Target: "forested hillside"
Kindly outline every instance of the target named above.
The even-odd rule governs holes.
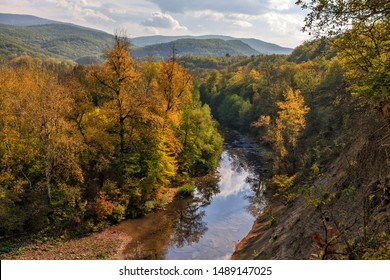
[[[97,61],[100,57],[102,51],[113,43],[113,36],[104,32],[63,24],[49,24],[33,26],[13,26],[0,24],[0,58],[12,55],[20,55],[24,53],[34,57],[38,57],[42,58],[49,57],[54,57],[62,59],[69,59],[75,61],[84,57],[94,58]]]
[[[178,55],[182,56],[182,55],[209,56],[245,56],[260,55],[260,53],[252,48],[248,45],[239,40],[230,40],[226,41],[219,39],[206,39],[202,40],[198,39],[181,39],[172,42],[145,46],[141,48],[134,48],[134,55],[137,57],[145,57],[149,56],[161,59],[169,58],[172,54],[172,48],[176,49]]]
[[[270,163],[272,170],[268,183],[274,195],[273,202],[259,218],[248,237],[238,246],[233,258],[276,259],[390,259],[389,219],[390,207],[389,114],[390,66],[389,5],[388,1],[342,1],[336,5],[329,1],[297,1],[304,9],[309,9],[305,29],[324,37],[296,48],[287,61],[274,65],[272,74],[260,69],[265,63],[254,69],[259,72],[264,85],[271,80],[268,87],[253,90],[252,99],[261,101],[259,106],[255,111],[259,118],[252,123],[252,127],[259,129],[262,141],[269,144],[274,153]],[[241,117],[240,112],[247,112],[243,95],[238,94],[236,104],[240,104],[236,116]],[[257,99],[256,92],[274,100],[261,104],[263,99]],[[209,98],[211,90],[206,90],[204,96]],[[235,91],[242,92],[242,86]],[[275,104],[271,108],[265,104]],[[216,109],[221,112],[223,106]]]
[[[199,40],[219,40],[228,41],[237,40],[249,46],[253,49],[258,53],[263,54],[290,54],[292,50],[291,48],[287,48],[274,44],[251,38],[235,38],[230,36],[216,35],[189,36],[168,36],[155,35],[151,36],[146,36],[136,37],[131,39],[132,43],[137,47],[142,47],[159,44],[173,43],[173,42],[184,39]]]

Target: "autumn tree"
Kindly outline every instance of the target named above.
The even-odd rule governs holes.
[[[133,116],[135,107],[134,103],[136,92],[135,88],[136,82],[139,79],[138,74],[135,70],[135,62],[130,55],[130,46],[126,36],[116,34],[113,46],[105,50],[106,59],[102,66],[97,66],[95,70],[91,72],[92,76],[101,87],[102,91],[103,97],[108,99],[103,106],[106,113],[106,117],[112,118],[112,126],[110,129],[118,136],[118,149],[117,153],[120,178],[119,184],[123,187],[126,165],[126,154],[129,148],[129,143],[131,136],[131,119]]]
[[[167,113],[175,111],[180,109],[191,100],[192,78],[190,74],[179,64],[174,57],[164,63],[158,77],[159,89],[163,98],[165,105],[165,110]]]
[[[310,99],[313,100],[315,91],[323,78],[323,74],[318,64],[312,61],[308,61],[297,65],[295,68],[296,72],[294,76],[294,80],[297,85],[297,87],[301,90],[302,94],[306,96],[310,96]]]
[[[277,171],[281,166],[282,161],[291,151],[293,158],[293,164],[295,164],[295,149],[300,132],[306,127],[306,119],[305,117],[309,109],[304,103],[304,99],[299,90],[295,91],[291,88],[285,92],[284,101],[277,102],[277,106],[279,107],[278,116],[273,122],[270,116],[261,116],[258,121],[253,124],[254,126],[266,128],[265,140],[272,143],[274,148],[275,154],[274,166]]]
[[[67,116],[71,109],[72,101],[65,86],[61,84],[56,73],[42,66],[42,62],[31,60],[30,63],[17,66],[10,64],[1,69],[3,79],[0,91],[2,111],[0,133],[2,145],[1,150],[0,188],[6,193],[7,204],[12,205],[9,198],[25,211],[24,215],[17,215],[16,221],[20,221],[21,217],[34,222],[33,228],[38,228],[46,221],[47,215],[52,214],[55,222],[58,213],[58,204],[60,197],[58,193],[63,191],[67,192],[83,183],[84,178],[78,155],[83,148],[73,125],[68,121]],[[16,214],[18,209],[14,209]]]
[[[295,2],[302,7],[309,10],[303,30],[311,32],[318,36],[328,36],[332,39],[332,43],[339,49],[339,55],[343,62],[347,80],[350,85],[349,89],[353,93],[359,94],[370,98],[383,106],[383,101],[387,100],[390,87],[390,64],[389,60],[390,48],[390,4],[388,0],[358,0],[324,1],[320,0],[300,1]]]

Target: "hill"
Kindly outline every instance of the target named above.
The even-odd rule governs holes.
[[[46,19],[30,15],[10,14],[4,13],[0,13],[0,24],[12,25],[17,26],[31,26],[36,25],[55,24],[60,24],[61,22]]]
[[[151,45],[133,49],[133,56],[138,57],[152,56],[158,58],[166,58],[171,56],[173,47],[179,56],[185,55],[187,54],[199,56],[223,56],[227,55],[234,56],[245,56],[258,55],[260,53],[241,41],[237,40],[232,40],[226,41],[219,39],[180,39],[172,42]]]
[[[50,24],[31,26],[18,26],[6,25],[0,24],[0,56],[8,56],[14,54],[28,53],[33,56],[39,57],[52,56],[64,59],[68,59],[77,60],[86,56],[100,56],[103,49],[112,44],[113,40],[113,36],[103,32],[65,24]]]
[[[142,47],[158,44],[169,43],[177,40],[186,39],[195,39],[199,40],[212,39],[217,39],[227,41],[238,40],[246,44],[250,47],[256,51],[261,54],[289,54],[292,52],[292,48],[287,48],[274,44],[262,41],[257,39],[251,38],[235,38],[230,36],[216,35],[190,36],[165,36],[157,35],[155,36],[144,36],[132,38],[131,41],[135,46]]]

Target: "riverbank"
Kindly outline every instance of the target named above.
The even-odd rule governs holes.
[[[115,260],[126,259],[125,250],[127,246],[133,239],[133,235],[120,230],[116,225],[111,225],[99,232],[90,233],[86,236],[73,238],[69,239],[64,237],[46,237],[38,238],[33,241],[29,240],[13,241],[7,245],[5,241],[3,246],[10,246],[13,248],[9,252],[0,254],[0,259],[35,260],[91,260],[108,259]],[[167,188],[161,188],[157,195],[159,203],[159,211],[163,211],[164,208],[173,201],[178,188]]]
[[[59,238],[53,240],[43,241],[43,240],[31,243],[26,243],[8,253],[0,255],[1,259],[35,260],[81,260],[114,259],[123,259],[122,253],[127,244],[131,241],[131,237],[128,235],[108,228],[102,231],[103,232],[94,233],[86,237],[76,238],[68,240]]]

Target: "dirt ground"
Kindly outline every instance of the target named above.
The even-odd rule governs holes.
[[[123,233],[117,232],[110,229],[107,229],[98,233],[94,233],[86,237],[68,240],[54,240],[36,243],[21,247],[18,250],[8,254],[5,254],[0,258],[5,259],[32,260],[76,260],[80,259],[85,260],[108,259],[122,259],[122,253],[125,247],[130,242],[131,237]]]
[[[18,248],[6,254],[0,254],[0,259],[36,260],[90,260],[105,259],[118,260],[127,258],[124,251],[132,239],[131,235],[121,230],[117,230],[117,226],[110,226],[102,231],[83,237],[71,239],[66,239],[56,238],[55,240],[41,241],[23,244]],[[178,188],[161,188],[157,198],[161,201],[162,208],[167,204],[172,202]]]

